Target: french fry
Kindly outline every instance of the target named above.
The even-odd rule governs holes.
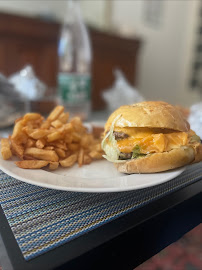
[[[56,106],[54,110],[50,113],[47,119],[49,121],[53,121],[57,119],[62,112],[63,114],[64,108],[63,106],[58,106],[60,105]]]
[[[26,148],[32,147],[35,146],[36,141],[34,139],[30,138],[28,138],[26,144]]]
[[[80,168],[83,164],[84,158],[84,150],[82,147],[79,151],[78,156],[78,164]]]
[[[23,122],[23,120],[21,120],[17,122],[14,127],[12,137],[11,135],[12,139],[15,139],[21,136],[23,127],[24,127]]]
[[[54,146],[47,146],[43,149],[48,150],[54,150]]]
[[[24,154],[30,156],[31,156],[38,159],[50,161],[57,161],[59,160],[58,156],[55,151],[51,150],[42,149],[34,148],[27,148],[26,150],[25,148]]]
[[[81,135],[75,132],[73,132],[72,135],[72,142],[76,142],[76,143],[81,141],[81,137],[82,139]]]
[[[65,159],[64,160],[60,160],[59,162],[62,167],[71,167],[76,163],[77,159],[77,154],[72,154],[74,155],[71,155]]]
[[[49,168],[50,170],[54,170],[58,168],[59,164],[59,162],[50,162],[49,164]]]
[[[46,135],[50,132],[49,131],[42,129],[35,129],[37,130],[33,130],[33,132],[29,133],[29,136],[32,138],[37,140],[42,138],[46,136],[48,136]]]
[[[93,140],[92,136],[88,134],[87,134],[83,136],[82,137],[80,143],[80,144],[83,148],[87,148],[91,147]]]
[[[64,124],[67,123],[67,122],[69,118],[69,113],[68,112],[64,113],[65,112],[61,113],[58,119]]]
[[[43,129],[47,129],[51,126],[51,122],[49,121],[45,121],[41,124],[40,128]]]
[[[43,120],[43,117],[38,113],[28,113],[24,115],[23,119],[25,123],[29,121],[33,121],[41,119],[39,120]]]
[[[4,160],[6,160],[12,157],[12,151],[11,153],[10,143],[8,138],[2,138],[1,141],[1,154]]]
[[[47,141],[50,142],[51,142],[62,139],[64,136],[63,134],[57,131],[56,131],[52,133],[50,133],[47,137]]]
[[[93,159],[98,160],[103,158],[102,153],[101,153],[97,151],[91,151],[91,153],[90,151],[88,155]]]
[[[50,124],[55,128],[59,128],[64,125],[63,124],[60,120],[59,120],[58,119],[54,121]]]
[[[104,154],[100,143],[96,143],[98,144],[93,145],[93,149],[98,152],[100,152]]]
[[[85,132],[86,128],[82,125],[82,121],[81,121],[80,117],[76,117],[78,116],[74,117],[73,117],[70,122],[72,125],[75,131],[76,131],[81,134]]]
[[[6,141],[2,141],[1,151],[3,158],[7,159],[14,155],[18,156],[22,160],[15,164],[22,168],[41,168],[48,165],[50,170],[55,170],[60,165],[64,167],[71,167],[77,162],[80,167],[85,164],[89,164],[94,160],[102,158],[103,151],[102,151],[100,143],[100,138],[89,133],[79,117],[74,117],[69,120],[69,113],[64,111],[64,106],[57,106],[49,115],[46,120],[38,113],[28,113],[15,121],[13,133]]]
[[[16,165],[21,168],[26,169],[38,169],[44,167],[48,165],[48,161],[40,160],[22,160],[24,161],[19,161],[15,162]]]
[[[72,123],[75,128],[78,129],[78,127],[84,126],[82,124],[81,118],[77,116],[76,116],[72,118],[70,122],[71,123]]]
[[[20,117],[15,120],[15,124],[23,119],[23,117]]]
[[[64,150],[60,148],[55,148],[55,150],[57,154],[60,158],[65,158],[66,156],[66,154]]]
[[[91,163],[92,161],[91,157],[85,154],[83,160],[83,164],[85,164],[86,165]]]
[[[41,149],[44,148],[45,144],[46,146],[46,140],[43,138],[42,138],[36,141],[36,147]]]
[[[73,127],[71,123],[67,123],[63,125],[63,128],[60,128],[60,131],[64,132],[63,131],[67,133],[71,133],[73,131]]]
[[[68,149],[74,152],[79,150],[80,147],[79,144],[75,143],[72,143],[68,145]]]
[[[12,139],[16,139],[14,140],[19,144],[23,143],[24,144],[25,144],[28,138],[26,134],[23,130],[24,125],[23,124],[23,119],[21,120],[19,120],[15,125],[13,130]]]
[[[24,149],[25,148],[21,145],[17,143],[16,142],[15,140],[11,138],[10,143],[11,141],[11,150],[14,155],[16,155],[21,159],[23,159]]]
[[[72,153],[69,149],[68,151],[65,151],[66,157],[66,158],[72,155]]]
[[[61,141],[53,141],[55,142],[51,142],[50,145],[55,147],[60,148],[64,150],[67,150],[67,147],[65,142]]]
[[[24,126],[22,128],[23,132],[25,132],[29,137],[31,133],[32,134],[34,131],[34,129],[29,125]],[[13,136],[12,137],[13,139]],[[14,138],[15,140],[15,137]]]
[[[38,159],[31,156],[27,155],[24,154],[23,156],[23,160],[38,160]]]
[[[66,142],[64,143],[71,144],[73,139],[72,133],[68,133],[70,134],[65,134],[64,140]]]

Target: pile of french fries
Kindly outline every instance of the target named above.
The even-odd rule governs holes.
[[[26,169],[36,169],[48,166],[50,170],[56,170],[60,165],[63,167],[72,167],[77,162],[80,167],[85,164],[89,164],[94,160],[102,159],[103,152],[101,148],[101,139],[93,136],[93,133],[89,133],[79,117],[74,117],[69,120],[69,113],[64,111],[64,106],[57,106],[49,115],[45,120],[39,113],[27,113],[21,118],[17,119],[14,126],[13,133],[10,137],[1,139],[1,153],[4,160],[10,159],[13,155],[19,157],[20,161],[16,161],[15,163],[18,167]]]

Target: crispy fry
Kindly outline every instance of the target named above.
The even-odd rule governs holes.
[[[72,135],[72,142],[80,142],[82,137],[81,136],[81,135],[75,132],[73,132]]]
[[[28,155],[33,157],[36,158],[43,160],[52,161],[57,161],[59,160],[58,156],[55,151],[51,150],[40,149],[36,148],[27,148],[24,153],[26,154],[24,155]]]
[[[70,144],[72,143],[73,138],[72,133],[69,133],[65,135],[64,139],[65,143]]]
[[[64,150],[67,150],[67,147],[65,142],[61,141],[53,141],[55,142],[51,142],[50,145],[55,147],[60,148]]]
[[[57,131],[56,131],[52,133],[47,136],[47,141],[50,142],[51,142],[62,139],[64,137],[63,134]]]
[[[82,147],[79,151],[78,156],[78,164],[80,168],[83,164],[84,158],[84,150]]]
[[[45,121],[41,124],[40,128],[43,129],[48,129],[50,127],[51,123],[50,121]]]
[[[32,138],[37,140],[42,138],[46,136],[49,132],[49,131],[42,129],[35,129],[37,130],[33,130],[33,132],[29,133],[29,136]]]
[[[15,124],[23,119],[23,117],[20,117],[15,120]]]
[[[63,133],[64,130],[65,133],[69,133],[73,131],[73,127],[71,123],[67,123],[63,125],[63,129],[60,128],[60,129]]]
[[[55,150],[57,154],[60,158],[65,158],[66,156],[66,154],[64,150],[60,148],[55,148]]]
[[[102,153],[95,151],[91,151],[89,154],[89,156],[93,159],[97,159],[95,160],[99,159],[102,159],[103,158]]]
[[[12,154],[10,146],[10,143],[8,138],[2,138],[1,141],[1,154],[4,160],[6,160],[10,158],[11,158]]]
[[[44,148],[45,144],[46,146],[46,140],[43,138],[42,138],[36,141],[36,147],[41,149]]]
[[[50,124],[55,128],[59,128],[64,124],[59,120],[58,119],[54,121]]]
[[[89,134],[84,134],[86,135],[82,136],[80,144],[82,147],[87,148],[91,147],[93,140],[92,136]]]
[[[39,120],[40,119],[41,120],[44,118],[38,113],[28,113],[24,115],[23,119],[25,122]]]
[[[19,161],[15,162],[16,165],[21,168],[26,169],[38,169],[44,167],[48,165],[48,161],[40,160],[22,160],[24,161]]]
[[[26,148],[35,146],[36,141],[34,139],[30,138],[29,137],[26,143]]]
[[[58,168],[59,164],[59,162],[50,162],[49,164],[49,168],[50,170],[54,170]]]
[[[76,117],[78,116],[74,117],[73,117],[70,122],[72,125],[75,131],[81,134],[83,134],[86,130],[86,129],[83,125],[81,120],[80,117]]]
[[[24,154],[23,156],[23,160],[38,160],[38,159],[31,156],[27,155]]]
[[[86,164],[84,165],[89,164],[93,161],[92,160],[90,156],[85,154],[83,160],[83,164]]]
[[[69,118],[69,113],[68,112],[64,113],[65,112],[61,113],[58,119],[64,124],[67,123],[67,122]]]
[[[47,119],[49,121],[53,121],[57,119],[60,115],[62,112],[63,114],[64,108],[63,106],[56,106],[54,109],[49,115]]]
[[[14,155],[16,155],[21,159],[23,159],[24,149],[22,145],[18,144],[17,144],[15,140],[11,138],[11,150]]]
[[[25,132],[29,137],[30,135],[30,134],[34,132],[34,130],[31,126],[27,125],[22,127],[22,131]],[[13,134],[12,137],[13,139]],[[15,140],[15,137],[14,138]]]
[[[54,146],[47,146],[43,149],[50,150],[54,150]]]
[[[50,170],[57,169],[59,165],[66,167],[70,167],[77,162],[80,168],[84,164],[90,164],[93,160],[102,158],[102,154],[103,152],[100,145],[100,138],[96,138],[92,133],[88,133],[87,129],[83,124],[79,117],[75,117],[69,120],[69,113],[64,111],[64,106],[57,106],[49,115],[47,119],[45,119],[38,113],[28,113],[15,121],[15,125],[13,130],[13,134],[9,138],[1,149],[3,158],[8,159],[12,154],[18,156],[23,162],[15,163],[22,168],[40,168],[48,165]]]
[[[22,133],[23,124],[23,120],[19,120],[21,121],[18,121],[15,125],[13,130],[12,139],[16,139],[16,138],[20,137],[20,136]]]
[[[25,144],[28,138],[26,134],[23,130],[23,119],[19,121],[15,124],[13,131],[12,138],[12,139],[16,139],[14,140],[19,144],[23,143],[24,144]]]
[[[71,155],[65,159],[60,161],[59,162],[62,167],[72,167],[76,162],[77,158],[77,154],[72,154],[74,155]]]
[[[98,144],[93,145],[93,149],[98,152],[100,152],[104,154],[104,152],[103,151],[100,143],[96,143]]]
[[[75,143],[72,143],[68,145],[68,149],[72,151],[78,151],[80,147],[79,144]]]

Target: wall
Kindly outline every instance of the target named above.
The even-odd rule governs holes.
[[[62,0],[57,1],[45,0],[6,0],[2,1],[2,0],[0,2],[0,10],[6,12],[18,14],[23,15],[36,16],[34,15],[45,14],[52,15],[57,18],[56,19],[60,20],[64,16],[65,10],[66,1]]]
[[[156,27],[145,23],[143,16],[143,12],[145,1],[114,1],[113,18],[114,25],[127,25],[133,27],[134,32],[141,35],[144,41],[144,45],[140,59],[139,88],[147,99],[158,99],[167,100],[168,102],[189,105],[195,102],[199,97],[196,93],[190,92],[188,84],[189,76],[189,70],[191,63],[191,53],[194,39],[191,35],[193,31],[195,23],[194,19],[197,9],[198,1],[183,1],[179,0],[171,1],[167,0],[163,2],[161,23]]]
[[[139,78],[138,87],[146,99],[161,99],[176,104],[176,103],[188,106],[200,100],[199,93],[189,90],[190,70],[192,63],[192,52],[194,44],[194,34],[198,9],[200,2],[197,0],[187,1],[177,0],[173,1],[167,0],[161,1],[161,7],[162,11],[160,14],[159,23],[155,24],[148,23],[145,19],[145,11],[146,5],[151,5],[151,2],[160,2],[159,0],[141,1],[121,0],[109,1],[112,2],[112,10],[111,27],[118,29],[124,33],[140,36],[144,44],[141,52],[139,64]],[[102,7],[102,14],[99,13],[100,11],[99,7],[94,6],[93,16],[91,16],[91,5],[90,1],[82,1],[84,15],[87,21],[99,25],[104,25],[104,7]],[[101,17],[96,21],[98,14],[103,16],[101,21]]]

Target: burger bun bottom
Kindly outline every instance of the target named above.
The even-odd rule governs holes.
[[[127,162],[119,163],[114,163],[119,172],[128,174],[137,173],[153,173],[165,171],[170,170],[184,166],[191,163],[195,158],[195,153],[193,148],[192,147],[182,146],[182,147],[174,149],[168,152],[150,154],[144,157],[139,158],[130,160],[125,161]]]

